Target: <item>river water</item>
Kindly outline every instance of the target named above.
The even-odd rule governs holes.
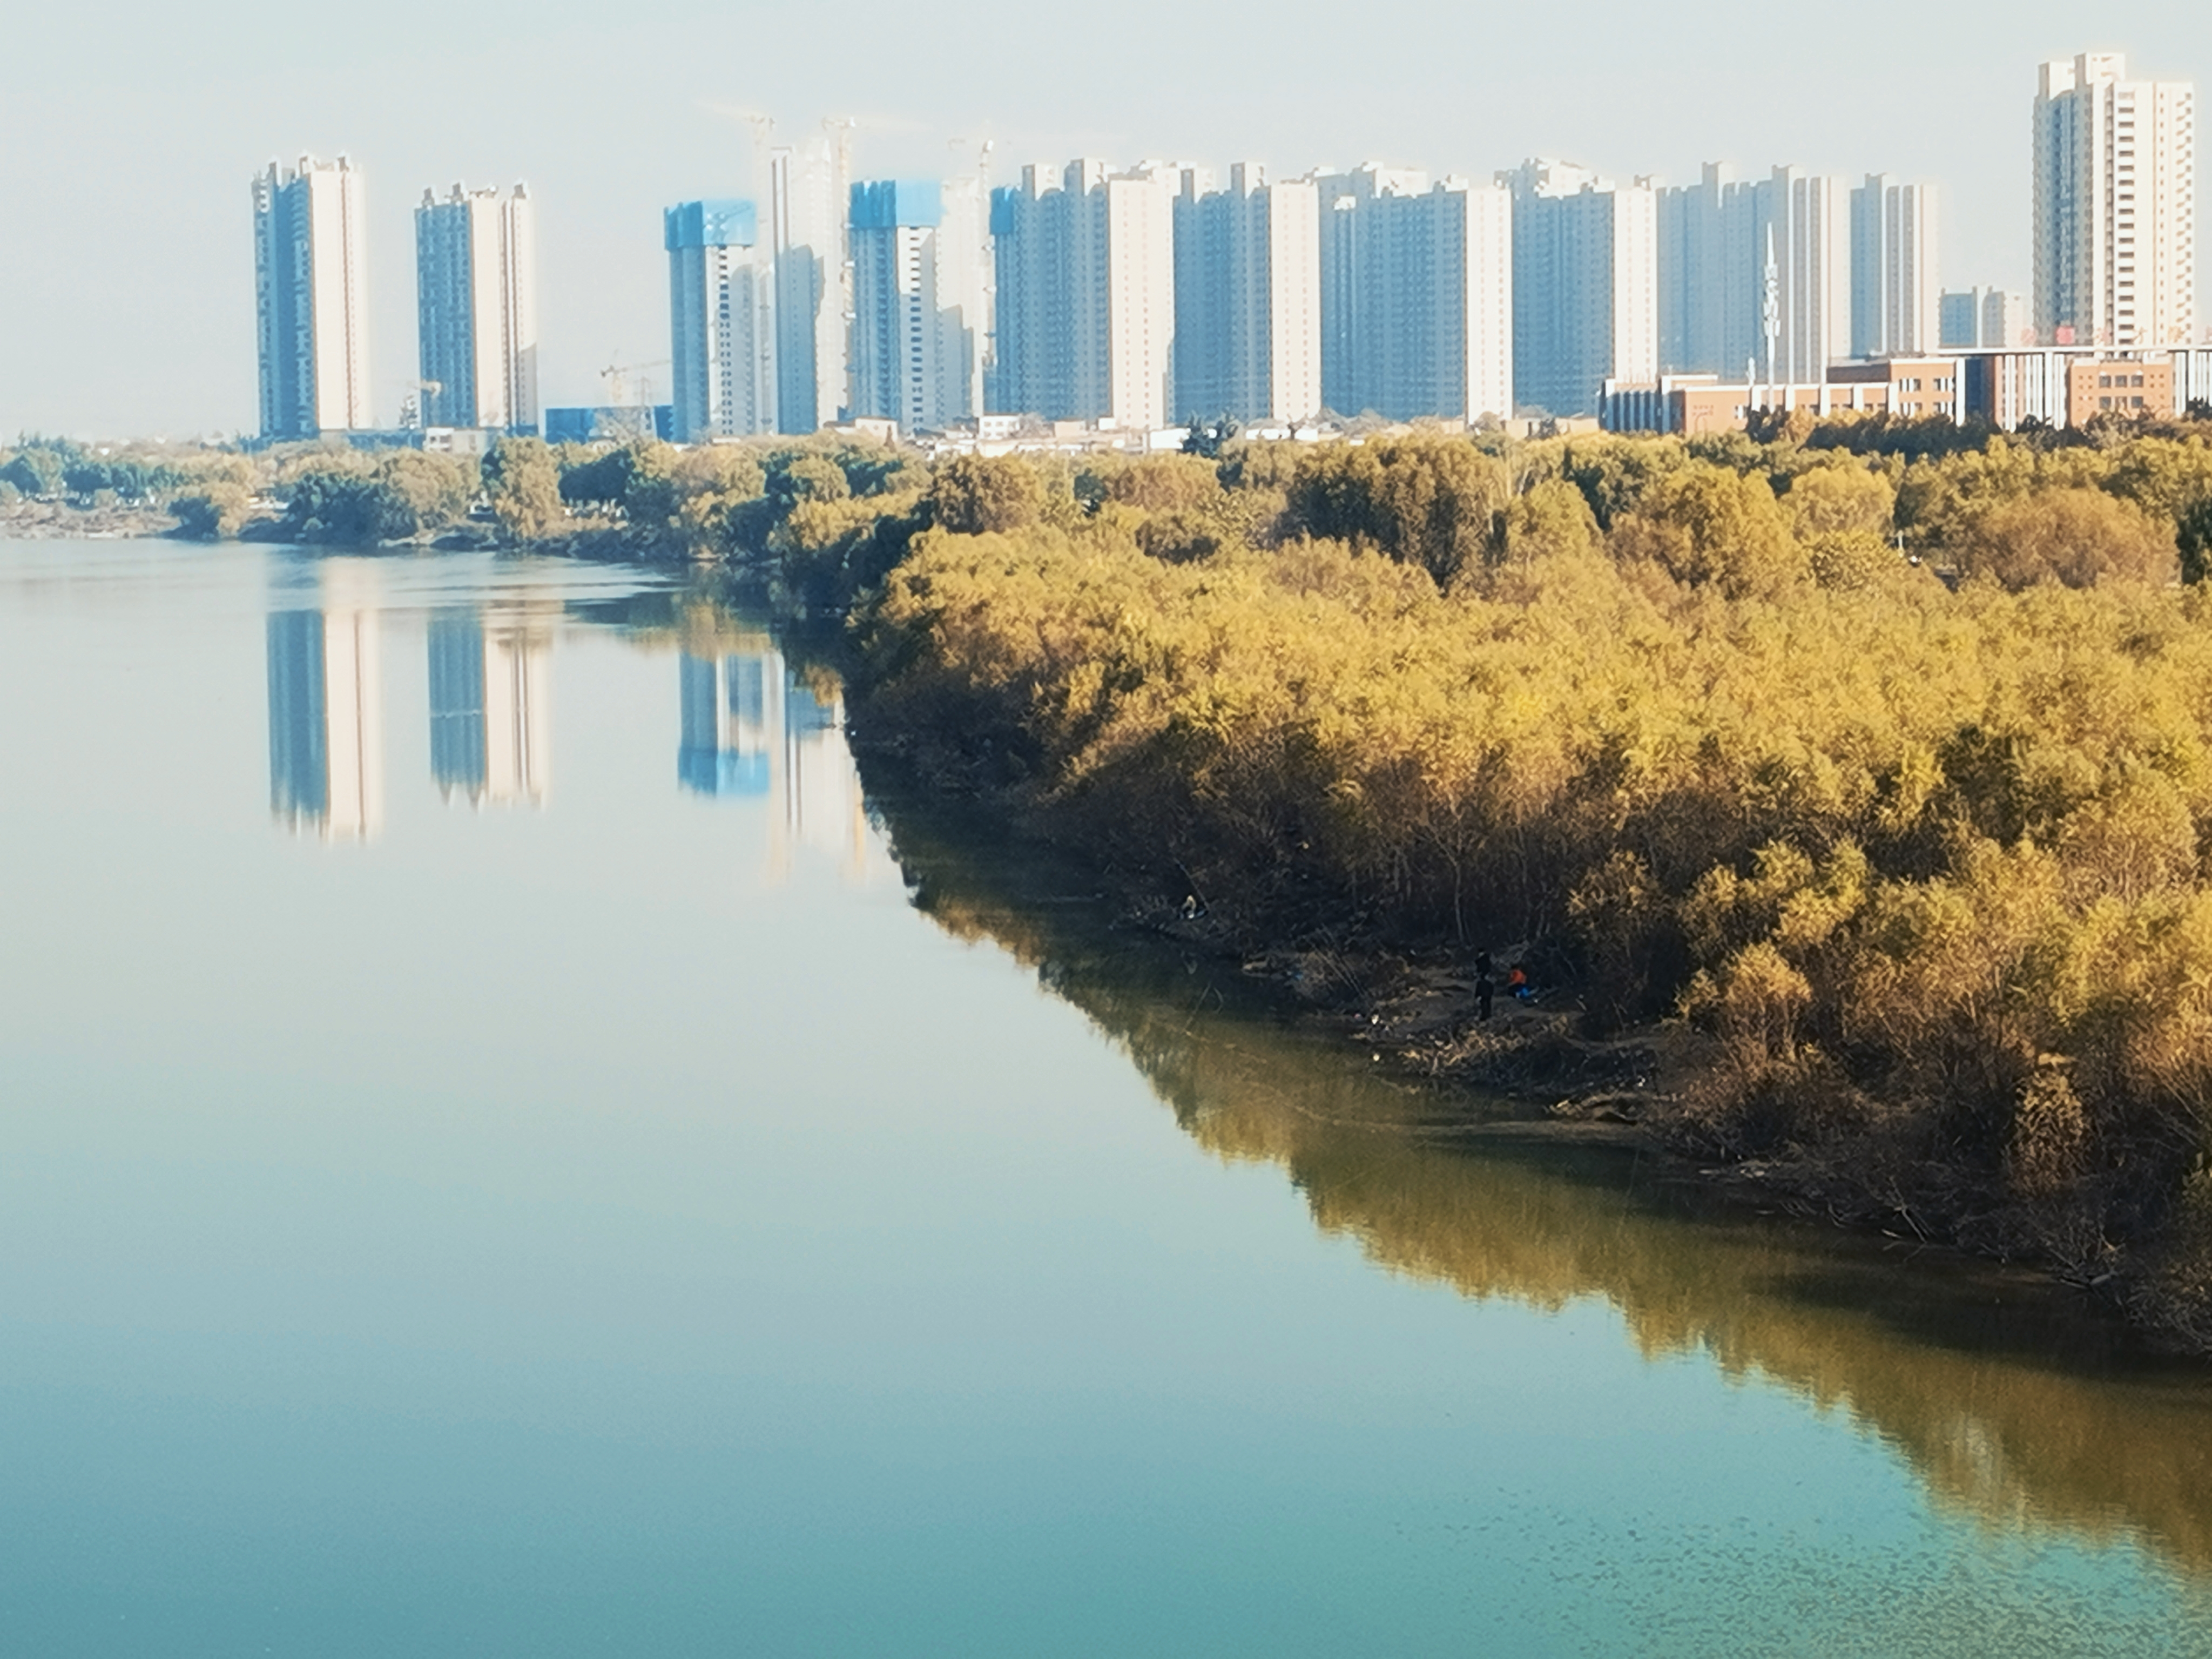
[[[2212,1370],[2149,1362],[2060,1296],[1940,1255],[1707,1209],[1629,1153],[1461,1132],[1439,1102],[1376,1079],[1368,1056],[1271,1020],[1223,970],[1114,933],[1077,883],[898,799],[864,799],[834,682],[781,652],[766,628],[654,572],[471,556],[319,557],[283,549],[0,543],[0,1652],[40,1656],[449,1655],[2212,1654]]]

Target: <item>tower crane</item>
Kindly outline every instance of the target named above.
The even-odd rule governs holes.
[[[615,407],[627,406],[630,376],[637,376],[640,406],[649,407],[651,404],[651,380],[645,371],[672,365],[669,358],[633,363],[612,362],[599,373],[607,387],[610,404]]]
[[[410,394],[403,399],[399,423],[402,428],[419,429],[428,426],[428,400],[438,396],[444,389],[442,383],[434,380],[407,380],[398,382]]]
[[[714,113],[744,124],[750,129],[753,145],[753,165],[757,174],[767,167],[775,123],[774,117],[754,110],[721,104],[710,104],[705,106]]]

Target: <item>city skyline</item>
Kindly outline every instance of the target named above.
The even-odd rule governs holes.
[[[1431,46],[1390,69],[1346,70],[1333,53],[1237,40],[1227,20],[1189,20],[1176,52],[1113,38],[1051,85],[995,76],[971,104],[959,65],[988,60],[1026,14],[988,5],[878,67],[836,63],[796,21],[741,7],[733,20],[685,9],[629,28],[533,18],[514,80],[529,89],[430,118],[398,76],[374,79],[390,50],[374,41],[348,59],[320,25],[267,46],[243,94],[216,110],[222,76],[182,103],[147,96],[125,108],[99,86],[57,101],[78,76],[67,66],[0,114],[0,219],[27,236],[66,227],[92,256],[118,234],[80,211],[91,177],[161,111],[186,128],[151,215],[171,257],[161,292],[125,306],[104,262],[81,281],[28,261],[0,276],[0,303],[49,318],[49,326],[0,344],[0,425],[106,434],[252,429],[252,385],[236,361],[253,325],[236,239],[236,179],[276,153],[349,154],[368,179],[374,403],[388,420],[413,369],[404,213],[426,179],[529,177],[539,196],[545,292],[545,404],[604,403],[599,369],[665,355],[665,265],[636,245],[639,228],[672,201],[755,193],[754,139],[741,118],[762,84],[778,87],[776,143],[811,138],[815,112],[854,111],[854,177],[951,176],[974,169],[974,139],[995,138],[998,185],[1018,155],[1168,155],[1260,159],[1277,179],[1377,161],[1483,179],[1532,155],[1566,155],[1622,179],[1645,174],[1687,184],[1711,157],[1860,177],[1871,167],[1942,184],[1946,283],[2028,289],[2029,191],[2023,156],[2037,64],[2087,50],[2124,51],[2137,74],[2197,80],[2212,58],[2212,27],[2180,5],[2121,8],[2093,27],[2050,5],[1976,17],[1934,17],[1877,6],[1822,45],[1823,76],[1852,88],[1834,111],[1790,109],[1787,125],[1763,114],[1772,69],[1813,25],[1741,15],[1683,40],[1624,7],[1571,43],[1498,32],[1494,19],[1403,7]],[[582,41],[635,52],[684,42],[676,83],[647,95],[592,88],[587,121],[579,66],[552,59]],[[1882,68],[1899,55],[1875,38],[1888,9],[1914,23],[1915,58],[1942,66],[1947,95],[1931,104]],[[495,6],[457,32],[452,48],[461,58],[513,48],[520,15]],[[742,36],[749,63],[787,57],[776,76],[736,77],[711,66],[715,42]],[[41,17],[26,43],[67,60],[75,26]],[[861,3],[839,14],[854,29],[897,27],[889,8]],[[1224,91],[1201,65],[1234,44],[1244,72]],[[1022,54],[1042,64],[1063,26],[1036,27]],[[106,112],[106,125],[72,148],[87,112]]]
[[[1263,164],[1237,162],[1224,194],[1210,167],[1148,160],[1124,171],[1096,158],[1024,165],[1018,185],[994,189],[982,235],[988,144],[973,179],[855,180],[848,119],[829,118],[819,139],[767,148],[768,232],[750,200],[692,201],[664,210],[674,402],[652,417],[681,441],[809,432],[856,418],[920,433],[989,414],[1085,421],[1146,433],[1208,416],[1297,424],[1321,413],[1477,421],[1528,415],[1580,417],[1668,372],[1812,386],[1848,361],[1911,356],[1983,330],[1941,286],[1938,185],[1870,172],[1861,184],[1781,164],[1761,183],[1708,161],[1691,187],[1640,174],[1626,185],[1577,163],[1537,156],[1484,185],[1376,166],[1267,185]],[[2120,56],[2092,54],[2040,65],[2033,126],[2037,343],[2125,348],[2189,346],[2194,340],[2193,82],[2130,83]],[[398,423],[534,432],[534,203],[455,185],[444,204],[428,190],[416,215],[422,372]],[[297,171],[253,180],[264,440],[366,427],[359,398],[363,220],[359,170],[302,157]],[[316,422],[330,378],[344,383],[343,419]],[[2139,271],[2149,311],[2135,322]],[[2067,319],[2102,305],[2094,327]],[[2004,335],[2008,299],[1989,313]]]

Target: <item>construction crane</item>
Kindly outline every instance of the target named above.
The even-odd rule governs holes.
[[[995,140],[989,138],[956,137],[947,141],[948,148],[965,150],[972,146],[975,152],[975,175],[978,185],[980,199],[984,204],[987,214],[990,198],[990,159],[995,146]]]
[[[410,394],[402,402],[399,423],[402,428],[419,429],[428,426],[428,401],[440,394],[444,389],[442,383],[436,380],[406,380],[398,382]],[[414,394],[422,394],[419,400]]]
[[[769,163],[775,122],[773,117],[756,111],[734,106],[711,103],[705,106],[711,112],[745,124],[751,131],[753,144],[753,165],[757,174],[765,170]]]
[[[852,180],[852,137],[859,124],[854,117],[825,118],[821,125],[831,139],[835,166],[835,190],[841,199],[849,194]],[[854,273],[848,246],[844,257],[839,261],[836,279],[838,315],[848,331],[857,319]]]
[[[645,371],[672,365],[669,358],[632,363],[613,362],[599,372],[607,387],[609,404],[615,408],[627,406],[629,380],[634,375],[637,377],[639,396],[637,406],[650,407],[652,381]]]
[[[824,118],[822,124],[823,131],[832,138],[838,175],[839,179],[849,179],[851,170],[852,136],[859,124],[856,118],[848,116]]]

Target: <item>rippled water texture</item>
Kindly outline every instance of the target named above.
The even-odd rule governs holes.
[[[2060,1298],[1982,1268],[1701,1208],[1629,1154],[1458,1133],[1439,1107],[1249,1007],[1237,984],[1115,935],[1073,883],[896,798],[864,803],[836,686],[742,617],[650,572],[477,558],[349,558],[126,543],[0,544],[0,1650],[33,1655],[2212,1654],[2212,1372],[2144,1362]]]

